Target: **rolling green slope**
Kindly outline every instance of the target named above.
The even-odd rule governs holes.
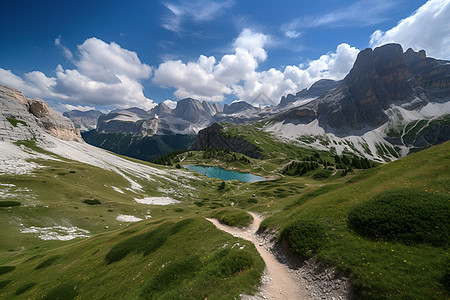
[[[450,143],[445,143],[390,163],[365,170],[356,169],[344,176],[337,172],[323,176],[317,176],[323,169],[312,170],[301,176],[288,176],[280,173],[289,161],[316,154],[290,145],[270,143],[269,139],[261,138],[265,151],[272,152],[265,160],[243,158],[239,155],[228,154],[226,161],[202,152],[187,152],[179,155],[180,163],[191,162],[221,165],[225,167],[251,171],[273,179],[255,183],[225,182],[192,173],[192,177],[179,177],[176,182],[165,176],[154,180],[125,173],[142,186],[142,191],[134,190],[129,180],[118,173],[56,156],[34,161],[41,166],[28,175],[0,175],[0,195],[8,195],[3,201],[16,201],[22,205],[0,207],[0,298],[45,299],[151,298],[164,299],[233,299],[243,293],[254,293],[263,271],[263,262],[252,244],[217,230],[205,217],[217,217],[226,223],[241,226],[249,223],[245,211],[256,211],[268,216],[260,229],[276,229],[293,245],[292,250],[307,258],[313,256],[323,263],[333,266],[351,278],[355,292],[364,299],[423,298],[445,299],[448,295],[445,286],[449,276],[448,234],[442,236],[443,243],[419,242],[365,235],[349,224],[349,216],[363,205],[391,192],[419,195],[427,206],[432,198],[426,195],[437,195],[444,200],[440,210],[444,215],[439,224],[448,227],[449,189]],[[78,237],[68,241],[44,240],[29,228],[50,228],[54,230],[56,226],[75,227]],[[168,193],[181,202],[166,206],[137,203],[143,196],[164,197]],[[128,159],[135,163],[173,174],[180,170]],[[143,219],[135,224],[116,219],[121,214]],[[333,153],[318,152],[321,158],[334,163]],[[294,236],[305,242],[298,245]]]
[[[366,237],[359,234],[348,224],[349,214],[362,205],[370,203],[375,198],[395,192],[419,203],[419,207],[430,212],[425,219],[449,228],[450,216],[450,154],[450,143],[447,142],[396,161],[368,170],[340,185],[330,185],[321,187],[315,191],[293,198],[290,204],[263,222],[262,229],[275,228],[280,230],[301,220],[313,221],[321,225],[325,231],[322,245],[314,251],[319,259],[337,267],[351,278],[356,292],[364,299],[394,299],[398,298],[425,299],[436,298],[445,299],[448,295],[444,285],[448,283],[449,270],[448,266],[449,258],[448,251],[449,231],[440,237],[441,243],[436,246],[430,243],[405,242],[399,238],[386,239],[381,236]],[[392,219],[401,218],[401,223],[421,225],[419,209],[408,211],[409,205],[401,204],[397,213],[388,216]],[[432,213],[436,194],[442,199],[439,214]],[[385,211],[377,211],[377,217],[381,219]],[[362,214],[361,218],[368,218],[369,210],[366,214]],[[416,229],[412,227],[407,230],[414,233]],[[431,236],[435,233],[431,230],[426,234]],[[417,198],[410,198],[411,193]],[[434,229],[439,232],[439,228]]]

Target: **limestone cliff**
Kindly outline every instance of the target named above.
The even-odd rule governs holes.
[[[83,142],[80,134],[71,121],[60,113],[53,110],[49,106],[43,99],[30,99],[25,97],[20,91],[4,85],[0,85],[0,140],[7,141],[13,141],[35,139],[45,139],[45,133],[48,133],[56,137],[65,140],[76,141]]]

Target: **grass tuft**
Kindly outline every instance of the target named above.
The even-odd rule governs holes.
[[[20,206],[21,204],[21,203],[17,201],[7,200],[5,201],[0,201],[0,207],[7,207]]]
[[[12,271],[17,267],[13,266],[0,266],[0,275],[8,273]]]
[[[0,281],[0,290],[6,286],[11,282],[13,281],[11,280],[2,280],[4,281]]]
[[[37,283],[35,282],[31,282],[27,283],[21,286],[16,290],[15,295],[20,295],[24,293],[34,287]]]
[[[36,266],[35,270],[46,268],[52,265],[60,256],[53,256],[49,258],[41,263],[37,266]]]
[[[84,202],[83,203],[90,205],[98,205],[103,204],[97,199],[86,199],[82,201]]]
[[[71,282],[70,282],[59,285],[50,291],[50,292],[42,297],[43,300],[70,300],[75,299],[78,295],[79,293],[77,289],[77,285]]]

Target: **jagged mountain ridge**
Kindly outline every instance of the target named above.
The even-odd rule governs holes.
[[[342,81],[320,80],[309,88],[282,98],[279,104],[273,107],[258,108],[242,101],[223,106],[217,103],[201,102],[195,99],[189,98],[178,101],[176,109],[171,109],[162,102],[148,112],[136,108],[114,111],[99,118],[97,131],[103,133],[123,133],[138,137],[180,134],[193,134],[215,122],[243,123],[248,122],[264,122],[264,130],[274,133],[276,137],[302,143],[309,147],[332,150],[340,154],[345,151],[380,161],[389,161],[405,155],[412,149],[421,148],[447,140],[450,133],[445,116],[450,112],[448,101],[450,97],[450,62],[426,57],[425,51],[414,52],[411,48],[404,52],[399,44],[387,44],[373,50],[369,48],[360,52],[349,74]],[[307,136],[317,136],[316,142],[312,142]],[[408,124],[421,121],[420,124]],[[402,135],[409,135],[405,140]],[[412,132],[408,126],[415,128]]]
[[[97,122],[100,116],[104,115],[104,113],[100,111],[96,110],[83,111],[77,110],[71,110],[73,111],[64,112],[63,115],[64,116],[68,118],[74,123],[75,127],[80,129],[80,131],[90,131],[88,130],[96,129],[97,125]]]
[[[450,136],[449,116],[450,110],[450,62],[428,58],[424,51],[415,52],[409,48],[405,53],[399,44],[387,44],[373,50],[369,48],[360,52],[351,71],[342,81],[319,81],[309,89],[282,98],[279,105],[260,117],[258,123],[263,124],[263,130],[272,133],[276,138],[308,147],[323,150],[333,151],[338,154],[349,153],[381,162],[394,160],[413,151],[446,141]]]

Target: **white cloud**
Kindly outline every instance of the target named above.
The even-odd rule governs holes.
[[[387,43],[395,42],[401,44],[405,50],[408,48],[412,48],[417,51],[423,49],[427,51],[427,55],[432,57],[444,59],[450,59],[450,1],[446,0],[430,0],[422,6],[410,16],[402,20],[393,28],[385,32],[378,30],[371,35],[370,46],[375,47]]]
[[[171,109],[175,109],[177,105],[177,102],[169,99],[166,100],[161,103],[163,103],[168,107]]]
[[[149,78],[152,71],[151,67],[141,62],[135,52],[124,49],[114,42],[109,44],[96,38],[90,38],[78,47],[77,57],[72,57],[77,69],[64,69],[60,64],[56,69],[56,77],[47,77],[44,73],[36,71],[27,73],[20,77],[7,70],[0,69],[0,82],[21,90],[26,96],[31,97],[47,98],[65,102],[86,105],[107,105],[119,108],[136,106],[148,109],[154,106],[152,101],[144,96],[141,81]],[[61,45],[61,39],[57,38],[54,43],[64,52],[65,47]]]
[[[344,43],[339,45],[334,53],[327,53],[316,60],[310,61],[304,66],[288,66],[283,70],[270,69],[266,71],[258,71],[259,63],[268,58],[264,47],[270,40],[269,36],[245,28],[233,43],[235,53],[225,55],[218,61],[213,57],[207,57],[201,54],[197,61],[184,63],[180,60],[169,60],[159,65],[155,72],[153,82],[163,87],[172,87],[176,89],[174,95],[179,99],[187,97],[192,97],[201,100],[223,101],[224,96],[232,94],[240,100],[244,100],[254,105],[260,105],[277,104],[282,96],[288,93],[295,93],[309,86],[316,81],[323,78],[340,80],[346,75],[353,65],[359,50]]]
[[[233,91],[239,98],[255,105],[273,105],[277,104],[282,96],[291,93],[295,93],[303,89],[308,87],[318,80],[326,78],[327,79],[342,80],[350,70],[355,60],[359,50],[345,43],[338,45],[335,53],[329,53],[322,55],[319,59],[310,61],[304,66],[288,66],[282,71],[274,69],[273,68],[267,71],[259,72],[254,72],[252,77],[243,83],[245,85],[238,85],[234,86]]]
[[[168,30],[176,32],[182,32],[182,23],[186,20],[192,20],[196,22],[204,22],[213,20],[227,9],[231,7],[235,4],[234,0],[217,1],[209,0],[198,0],[194,1],[178,1],[178,4],[170,2],[163,3],[170,12],[164,18],[161,26]]]
[[[71,51],[68,48],[61,44],[61,36],[59,36],[59,37],[55,39],[55,45],[62,50],[63,54],[67,60],[68,59],[69,61],[73,61],[73,55]]]
[[[79,60],[75,62],[79,72],[94,80],[106,83],[117,83],[120,75],[125,76],[130,79],[135,80],[145,79],[150,77],[152,70],[150,66],[141,63],[136,53],[120,47],[119,45],[113,42],[109,44],[97,38],[88,38],[83,44],[78,46],[79,56]]]
[[[369,26],[383,22],[386,18],[385,13],[396,5],[395,1],[385,0],[359,0],[348,6],[340,9],[323,14],[299,17],[289,22],[285,23],[281,26],[281,30],[287,38],[297,38],[301,33],[301,29],[327,26],[338,27],[347,26],[358,27]]]
[[[76,110],[86,112],[86,111],[95,110],[95,107],[91,106],[74,105],[68,104],[61,104],[65,111],[69,111]]]

